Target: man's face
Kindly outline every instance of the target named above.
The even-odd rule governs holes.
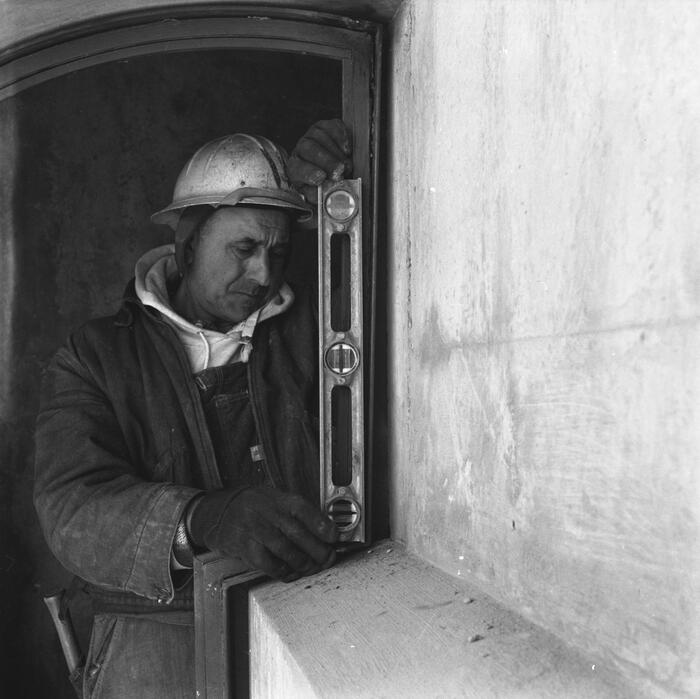
[[[193,259],[183,280],[199,319],[205,322],[213,321],[235,323],[242,321],[272,298],[278,291],[282,283],[289,242],[289,220],[287,214],[275,209],[257,209],[237,207],[223,207],[211,215],[193,241]]]

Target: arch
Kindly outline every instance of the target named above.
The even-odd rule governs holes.
[[[377,132],[370,125],[378,122],[378,81],[380,73],[382,29],[372,22],[305,10],[285,8],[266,8],[262,16],[260,6],[206,3],[183,6],[176,5],[136,9],[77,22],[66,20],[35,36],[23,40],[5,49],[0,55],[0,101],[34,85],[71,72],[108,62],[156,53],[224,49],[247,49],[299,52],[337,60],[342,64],[343,98],[342,117],[355,133],[373,131],[370,138],[356,139],[354,146],[354,172],[368,182],[376,179],[376,158],[373,170],[371,153],[376,150]],[[373,211],[375,193],[373,186],[368,202],[368,213]],[[321,3],[297,2],[302,5]]]
[[[40,280],[46,277],[50,256],[37,229],[25,228],[17,209],[18,201],[33,206],[27,180],[27,150],[33,142],[22,129],[30,118],[15,107],[33,93],[51,87],[51,81],[85,69],[121,69],[120,60],[150,56],[149,63],[160,54],[228,50],[305,53],[339,62],[342,76],[342,115],[355,134],[354,169],[365,184],[366,250],[373,250],[377,159],[370,156],[376,151],[377,127],[378,62],[381,31],[376,25],[298,10],[270,10],[266,19],[236,3],[202,3],[186,7],[171,3],[167,7],[143,9],[76,22],[65,18],[43,25],[41,33],[27,31],[21,41],[0,48],[0,151],[4,164],[0,193],[2,230],[0,236],[0,289],[4,298],[0,308],[2,339],[0,343],[0,415],[4,435],[13,435],[2,447],[4,470],[0,478],[13,477],[18,483],[5,490],[5,500],[14,499],[13,512],[20,512],[16,526],[9,508],[0,511],[8,524],[7,530],[23,532],[6,552],[21,562],[9,583],[11,592],[21,589],[21,577],[28,568],[47,578],[63,574],[47,553],[37,526],[23,526],[31,517],[31,439],[33,415],[38,398],[38,377],[54,339],[49,313],[37,314],[31,310],[56,301]],[[39,661],[18,655],[45,642],[28,626],[21,639],[15,640],[17,663],[28,671],[37,669]],[[62,660],[49,654],[41,660],[43,674],[59,676]],[[27,596],[8,619],[35,613],[36,600]],[[373,288],[374,262],[367,267],[368,287]],[[41,0],[35,6],[50,14],[49,3]],[[70,256],[77,247],[73,241],[62,249]],[[70,118],[63,113],[66,125],[71,128]],[[60,119],[52,112],[46,119]],[[123,8],[123,0],[114,5]]]

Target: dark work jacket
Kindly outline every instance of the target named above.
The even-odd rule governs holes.
[[[188,502],[201,491],[222,487],[200,399],[188,361],[175,333],[155,309],[141,305],[130,282],[121,310],[114,316],[90,321],[73,334],[48,366],[36,434],[35,503],[46,539],[55,555],[67,569],[104,590],[132,593],[162,603],[173,603],[175,592],[170,570],[170,552],[177,524]],[[268,470],[268,479],[277,487],[303,496],[318,504],[318,440],[312,424],[317,398],[318,337],[314,299],[309,290],[295,289],[296,300],[289,310],[257,325],[247,370],[251,403]]]

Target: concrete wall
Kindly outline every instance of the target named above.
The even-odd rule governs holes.
[[[390,330],[393,535],[407,542],[409,549],[457,576],[468,577],[524,615],[638,680],[650,694],[696,696],[700,693],[698,614],[700,491],[700,195],[700,5],[678,1],[542,2],[406,0],[393,24],[389,137],[390,165]]]

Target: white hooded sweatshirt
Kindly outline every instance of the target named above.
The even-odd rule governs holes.
[[[155,308],[175,330],[188,358],[193,374],[214,367],[237,362],[247,362],[252,350],[252,337],[257,323],[280,314],[289,308],[294,300],[294,293],[286,283],[282,285],[277,295],[266,304],[225,333],[203,328],[184,319],[173,310],[167,290],[167,280],[178,274],[174,251],[174,245],[170,244],[153,249],[143,255],[135,265],[135,282],[136,294],[143,304]]]

